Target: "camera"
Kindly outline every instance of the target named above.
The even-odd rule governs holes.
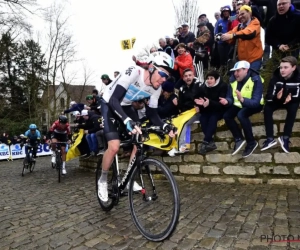
[[[217,41],[221,41],[221,39],[222,33],[219,33],[215,35],[215,40]]]

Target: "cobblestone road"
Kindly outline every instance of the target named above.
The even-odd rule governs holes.
[[[159,243],[149,242],[142,237],[133,224],[129,213],[127,197],[123,197],[119,205],[107,214],[100,209],[95,195],[94,178],[94,173],[78,167],[78,161],[68,162],[68,175],[58,184],[56,171],[51,168],[49,163],[50,157],[37,158],[37,167],[33,173],[27,173],[21,178],[22,160],[16,160],[12,162],[0,161],[0,194],[0,249],[140,249],[259,249],[300,249],[300,245],[297,241],[300,234],[300,212],[299,189],[295,187],[259,185],[201,184],[194,182],[178,182],[181,198],[181,207],[180,222],[171,238]],[[270,236],[275,235],[275,241],[286,240],[286,235],[290,235],[288,239],[295,242],[271,242],[265,238]]]

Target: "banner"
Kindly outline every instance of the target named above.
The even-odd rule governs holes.
[[[21,144],[8,145],[4,144],[0,144],[0,160],[11,160],[16,159],[25,158],[26,154],[25,153],[25,145],[22,149],[20,145]],[[37,149],[37,156],[40,156],[51,155],[52,153],[50,149],[48,144],[40,144],[38,148]]]
[[[121,40],[121,46],[122,50],[129,50],[133,48],[136,41],[136,38],[135,37],[130,39]]]
[[[179,145],[178,145],[181,132],[185,124],[197,113],[195,108],[192,109],[184,112],[180,114],[171,121],[174,126],[177,127],[177,140],[175,137],[172,139],[172,143],[167,147],[163,148],[160,146],[163,146],[167,144],[169,140],[169,136],[166,136],[166,138],[163,143],[156,134],[149,134],[149,138],[151,139],[143,143],[147,145],[160,149],[164,150],[168,150],[168,151],[174,148],[175,148],[179,149]]]

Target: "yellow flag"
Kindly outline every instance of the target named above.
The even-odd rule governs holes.
[[[137,38],[132,38],[131,41],[132,47],[133,49],[136,39]]]
[[[121,43],[121,48],[124,50],[128,50],[132,48],[131,44],[131,40],[129,39],[125,39],[127,40],[122,40]]]

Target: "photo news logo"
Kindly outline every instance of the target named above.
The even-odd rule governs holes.
[[[265,242],[271,244],[271,243],[288,242],[300,242],[300,235],[294,235],[288,234],[290,235],[262,235],[260,236],[260,240],[261,242]]]

